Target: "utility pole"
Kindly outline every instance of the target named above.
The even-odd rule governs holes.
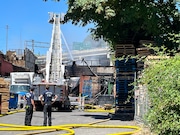
[[[32,40],[32,51],[34,54],[34,40]]]
[[[6,52],[7,54],[8,44],[8,30],[9,28],[7,24],[6,27]]]

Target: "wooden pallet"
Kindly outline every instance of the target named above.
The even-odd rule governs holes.
[[[145,48],[137,48],[136,51],[139,56],[147,56],[151,54],[151,53],[149,49],[144,47]]]
[[[121,77],[117,76],[116,77],[120,80],[134,80],[134,77],[130,76],[119,76]]]
[[[116,47],[116,49],[126,48],[127,49],[131,49],[135,48],[133,44],[117,44]]]
[[[116,48],[115,56],[117,57],[121,57],[125,55],[130,55],[134,56],[135,54],[135,48],[133,44],[120,44],[116,45],[116,46],[115,50]]]

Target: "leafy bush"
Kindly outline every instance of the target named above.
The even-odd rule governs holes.
[[[149,124],[152,131],[160,135],[179,135],[180,133],[180,56],[177,56],[159,61],[152,61],[148,68],[147,68],[143,71],[143,75],[141,79],[139,80],[142,84],[147,86],[150,103],[150,107],[146,117],[146,119]]]

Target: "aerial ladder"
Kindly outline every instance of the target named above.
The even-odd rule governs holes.
[[[61,37],[60,24],[62,20],[62,18],[61,14],[57,14],[50,12],[50,16],[49,23],[53,24],[52,34],[50,47],[46,55],[46,82],[51,82],[62,83],[63,76],[64,72],[64,66],[62,64],[62,50],[61,43],[62,45]]]
[[[51,39],[51,43],[48,51],[47,52],[46,56],[45,75],[45,81],[38,83],[34,83],[35,88],[35,98],[34,98],[37,110],[42,110],[43,107],[42,106],[38,97],[45,89],[45,86],[48,84],[50,88],[50,91],[54,92],[58,97],[58,98],[54,104],[53,105],[54,108],[58,110],[67,109],[71,108],[70,107],[70,103],[68,97],[68,89],[66,80],[64,78],[64,73],[65,67],[62,63],[62,40],[61,42],[62,33],[60,29],[60,23],[62,22],[63,18],[64,17],[60,14],[56,14],[51,12],[50,11],[49,16],[50,14],[49,23],[53,24],[52,34]],[[68,48],[67,44],[66,45]]]

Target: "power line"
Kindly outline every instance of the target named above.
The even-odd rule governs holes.
[[[45,48],[49,48],[50,43],[46,42],[40,42],[32,40],[30,41],[25,41],[25,47],[26,49],[29,45],[30,46],[32,47],[32,51],[34,54],[34,47]],[[47,46],[41,45],[43,46],[39,45],[35,45],[38,44],[45,44],[49,46]],[[27,43],[31,43],[31,45],[30,45]]]

